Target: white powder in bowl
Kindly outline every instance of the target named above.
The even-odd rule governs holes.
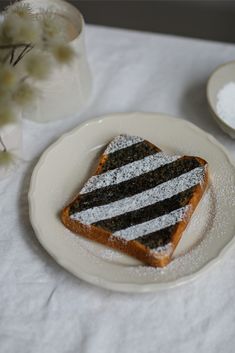
[[[216,107],[217,113],[221,119],[222,119],[229,125],[233,128],[235,128],[235,82],[229,82],[220,89],[217,95],[217,103]]]

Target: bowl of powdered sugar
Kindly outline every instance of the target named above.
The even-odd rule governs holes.
[[[233,138],[235,138],[235,61],[224,64],[216,69],[209,78],[207,86],[207,98],[211,112],[213,116],[223,131],[230,135]]]

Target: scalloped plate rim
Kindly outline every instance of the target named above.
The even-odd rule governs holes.
[[[39,158],[37,163],[32,173],[28,194],[29,208],[29,217],[36,236],[39,242],[42,246],[57,263],[76,277],[85,281],[91,284],[96,285],[109,290],[124,292],[137,292],[142,293],[151,292],[155,292],[166,289],[171,289],[183,285],[196,279],[200,276],[204,274],[213,267],[219,264],[224,257],[235,245],[235,234],[232,238],[219,252],[215,257],[210,260],[201,268],[190,274],[168,282],[160,283],[150,283],[146,284],[128,283],[113,282],[97,276],[81,271],[78,275],[70,266],[70,264],[66,263],[53,252],[42,239],[40,235],[40,226],[35,221],[35,217],[33,199],[36,181],[38,172],[43,163],[46,158],[47,154],[63,141],[63,139],[72,135],[84,127],[107,119],[123,116],[142,115],[155,116],[159,115],[164,116],[167,118],[171,118],[178,123],[186,124],[187,126],[201,134],[220,149],[230,164],[235,168],[235,163],[224,146],[216,140],[216,138],[195,125],[191,122],[169,114],[157,112],[152,113],[148,112],[130,112],[126,113],[112,113],[103,115],[84,121],[76,127],[69,131],[63,134],[44,151]]]

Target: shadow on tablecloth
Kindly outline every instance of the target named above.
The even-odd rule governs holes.
[[[66,281],[66,285],[70,285],[81,288],[81,285],[84,291],[94,291],[94,285],[88,283],[81,280],[61,267],[44,249],[37,239],[30,221],[29,214],[28,192],[32,173],[34,168],[38,161],[38,157],[33,160],[29,162],[22,176],[22,179],[20,185],[20,190],[18,200],[18,205],[19,225],[22,229],[20,230],[23,235],[22,239],[26,244],[30,251],[32,251],[34,256],[38,258],[42,261],[45,266],[50,273],[50,278],[53,278],[56,282],[62,279],[62,281]],[[102,293],[109,296],[112,292],[108,290],[102,288],[96,287],[96,293]]]
[[[188,86],[183,94],[180,104],[180,108],[184,116],[193,123],[202,129],[218,138],[224,135],[223,138],[228,136],[222,131],[214,120],[209,111],[206,95],[206,82],[204,81],[202,82],[195,82],[190,86]]]
[[[33,228],[30,221],[29,215],[29,211],[28,194],[31,177],[33,170],[39,160],[36,157],[33,161],[29,162],[26,170],[23,175],[21,183],[19,196],[18,199],[19,219],[19,223],[22,228],[22,234],[24,234],[23,240],[25,241],[27,245],[30,249],[30,251],[33,251],[36,256],[40,258],[46,265],[50,266],[50,269],[55,272],[62,271],[67,272],[60,267],[47,253],[36,238]],[[73,277],[75,276],[70,275]]]

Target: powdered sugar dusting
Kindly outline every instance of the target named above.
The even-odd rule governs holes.
[[[200,269],[208,262],[208,254],[211,254],[211,248],[216,255],[217,243],[218,244],[217,256],[221,249],[222,243],[227,244],[228,240],[225,233],[231,232],[233,235],[234,228],[230,220],[230,214],[226,211],[228,203],[232,209],[235,207],[235,184],[234,175],[227,171],[226,167],[227,163],[223,165],[221,165],[217,174],[215,171],[211,177],[211,186],[201,201],[200,205],[200,209],[196,217],[193,216],[182,239],[197,231],[201,226],[201,236],[198,236],[198,241],[184,254],[175,258],[164,268],[156,268],[140,265],[126,267],[126,271],[132,276],[141,277],[142,279],[146,278],[148,282],[153,281],[158,281],[159,283],[166,280],[171,281],[178,278],[179,273],[183,276]],[[204,209],[207,209],[208,215],[206,219],[204,218]],[[221,169],[223,172],[221,175]]]
[[[235,82],[229,82],[220,89],[217,95],[217,100],[216,109],[219,116],[229,125],[233,128],[235,128]]]
[[[98,189],[112,185],[118,184],[154,170],[158,168],[167,164],[171,163],[180,158],[180,156],[173,156],[167,155],[162,152],[153,155],[147,156],[144,158],[125,165],[119,168],[100,174],[92,176],[87,182],[84,186],[80,192],[80,194],[84,194]]]
[[[113,233],[113,237],[114,236],[118,237],[127,241],[130,241],[150,233],[155,232],[173,225],[183,220],[187,213],[190,208],[190,205],[183,207],[175,210],[169,213],[151,220],[141,223]]]
[[[163,246],[161,246],[155,249],[151,249],[150,252],[151,256],[154,256],[156,258],[160,257],[164,254],[166,256],[170,256],[172,254],[173,248],[172,243],[169,243]]]
[[[170,146],[170,150],[177,150],[177,153],[182,154],[186,151],[188,155],[199,155],[206,159],[209,163],[210,187],[199,204],[182,238],[182,244],[187,236],[190,237],[194,236],[195,242],[192,242],[190,248],[185,247],[184,254],[177,255],[170,264],[163,268],[156,268],[144,265],[135,259],[112,249],[103,246],[102,249],[98,243],[90,241],[83,237],[65,233],[65,237],[68,242],[72,242],[72,248],[78,247],[77,253],[80,254],[83,250],[88,261],[103,269],[104,273],[109,272],[114,276],[116,281],[120,283],[130,283],[145,285],[152,285],[170,283],[182,279],[186,276],[191,275],[204,267],[212,258],[216,258],[222,249],[233,239],[234,233],[234,222],[231,220],[235,210],[235,187],[234,168],[226,155],[210,137],[200,138],[200,134],[197,135],[195,130],[195,139],[192,135],[192,145],[187,141],[181,144],[169,141],[169,136],[165,137]],[[199,142],[196,140],[199,136]]]
[[[124,266],[125,271],[135,276],[143,278],[152,278],[152,280],[160,280],[166,276],[173,279],[179,271],[184,271],[188,268],[193,267],[202,262],[205,257],[205,253],[215,241],[214,235],[208,237],[204,233],[204,238],[199,241],[187,251],[187,253],[172,260],[170,264],[163,268],[157,268],[141,265],[138,260],[133,259],[117,251],[88,240],[82,237],[73,236],[74,243],[88,250],[88,254],[91,253],[91,261],[95,255],[97,263],[102,259],[112,263],[118,263],[123,264],[123,260],[127,266]],[[216,193],[217,201],[214,198],[216,190],[210,188],[205,194],[200,203],[199,214],[195,213],[196,216],[193,215],[192,219],[189,224],[186,231],[189,235],[193,232],[203,232],[207,229],[210,230],[209,235],[213,229],[210,228],[218,227],[215,217],[215,212],[219,212],[214,209],[214,203],[218,204],[218,197],[221,196]],[[216,174],[213,179],[213,183],[219,183],[220,176],[219,178]],[[205,221],[204,217],[205,209],[208,210],[208,215]],[[221,236],[223,236],[224,229],[222,232],[223,224],[221,227]],[[150,251],[157,252],[158,249],[154,249]],[[229,190],[234,194],[234,190]],[[68,233],[73,234],[69,230]],[[183,234],[184,237],[187,234]]]
[[[211,176],[210,185],[211,185],[200,202],[198,210],[194,213],[184,234],[182,240],[184,241],[185,237],[196,233],[196,242],[187,251],[184,255],[180,255],[175,258],[165,268],[158,268],[142,265],[139,261],[120,252],[103,246],[97,243],[75,235],[69,231],[70,236],[67,237],[68,241],[74,240],[73,244],[78,246],[79,249],[83,248],[90,260],[100,266],[104,260],[108,262],[110,267],[117,264],[121,265],[122,276],[131,277],[133,281],[140,281],[147,284],[171,281],[196,271],[204,266],[208,261],[208,255],[218,242],[218,253],[221,248],[221,243],[227,244],[227,239],[226,234],[231,231],[231,222],[229,221],[230,215],[226,210],[228,203],[232,209],[235,207],[235,183],[234,176],[228,170],[228,164],[225,163],[218,168],[218,173],[214,171]],[[207,210],[207,218],[204,217]]]
[[[71,215],[71,219],[78,220],[85,224],[90,224],[106,219],[118,216],[127,212],[133,211],[160,201],[162,201],[188,189],[198,184],[203,182],[205,173],[203,167],[198,167],[188,172],[183,174],[178,177],[174,178],[155,187],[129,197],[104,205],[95,207],[79,212],[77,212]]]
[[[114,138],[110,144],[109,144],[104,152],[104,154],[109,154],[121,149],[123,149],[130,146],[144,141],[141,137],[136,136],[132,136],[123,134],[124,135],[120,135]]]

